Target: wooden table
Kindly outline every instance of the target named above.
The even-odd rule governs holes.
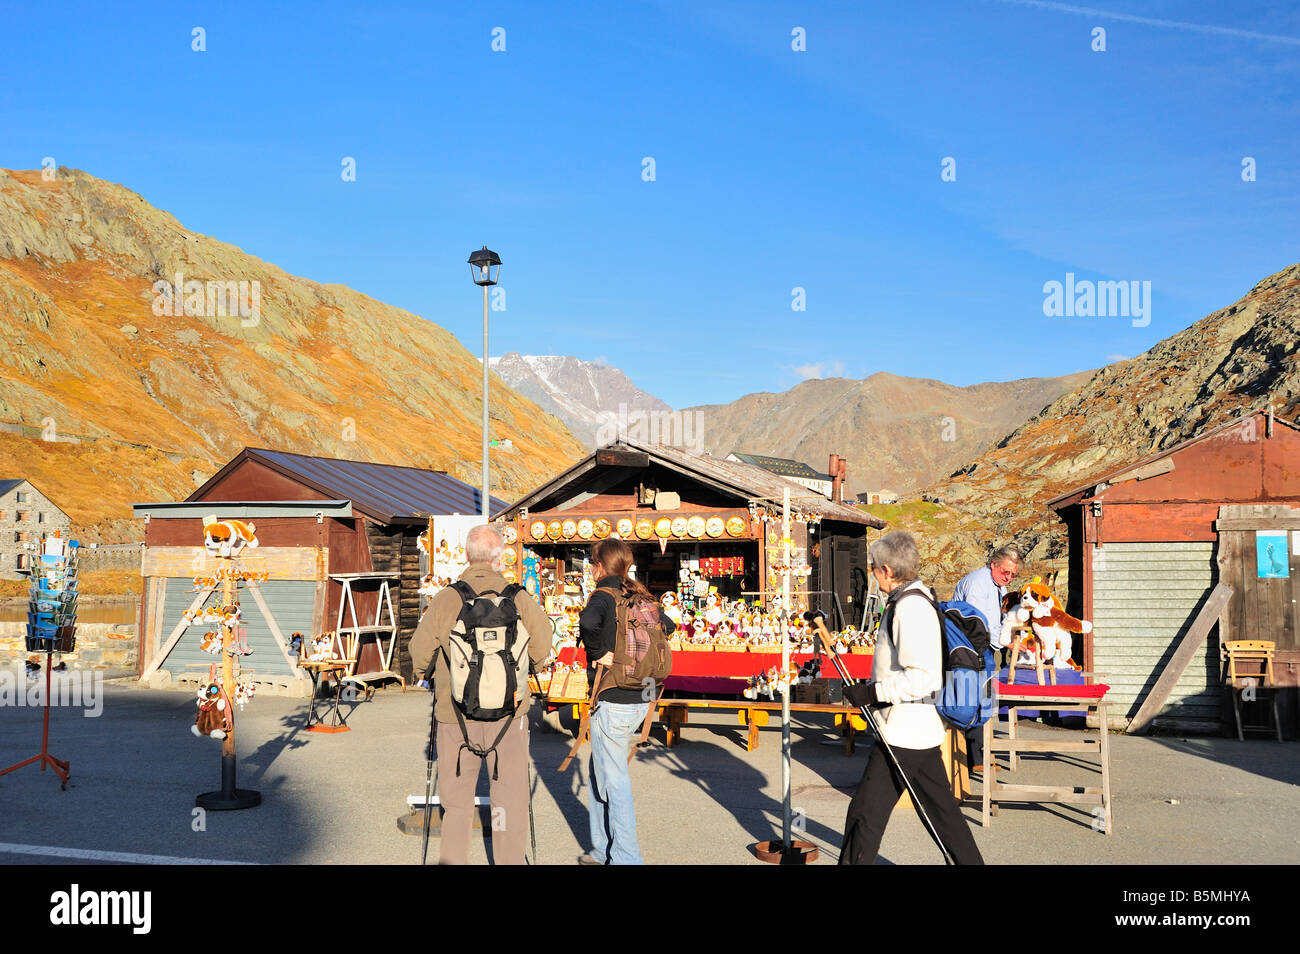
[[[997,685],[997,705],[1008,707],[1007,737],[996,737],[994,731],[996,719],[990,719],[984,726],[984,777],[981,820],[984,827],[990,826],[990,817],[998,814],[998,802],[1096,804],[1092,828],[1110,835],[1114,829],[1110,785],[1109,749],[1105,695],[1096,696],[1060,693],[1035,693],[1018,691],[1017,686]],[[1019,769],[1019,757],[1021,752],[1066,753],[1091,753],[1100,757],[1101,786],[1015,784],[997,781],[996,754],[1005,753],[1009,756],[1009,771]],[[1097,713],[1098,729],[1095,736],[1090,729],[1072,734],[1070,739],[1027,739],[1019,737],[1017,731],[1017,712],[1022,709],[1033,709],[1057,712],[1079,710]],[[1050,690],[1056,687],[1032,687]]]

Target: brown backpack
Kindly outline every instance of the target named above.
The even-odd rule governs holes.
[[[648,687],[657,692],[659,685],[672,671],[672,655],[668,640],[661,625],[659,604],[653,600],[644,598],[632,599],[619,590],[601,587],[614,598],[617,615],[617,633],[612,665],[609,670],[605,688],[641,690]]]
[[[609,688],[641,690],[645,701],[649,703],[639,738],[633,742],[628,754],[628,763],[634,758],[639,746],[648,740],[651,726],[656,716],[664,679],[671,673],[672,653],[659,618],[659,606],[655,601],[642,598],[634,603],[618,589],[601,587],[614,598],[617,615],[617,634],[612,667],[597,666],[588,704],[583,709],[576,738],[559,768],[562,773],[567,769],[589,736],[591,711],[597,705],[600,692]]]

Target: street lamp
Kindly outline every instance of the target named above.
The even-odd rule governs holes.
[[[484,245],[481,249],[472,252],[468,259],[471,270],[472,280],[483,289],[483,359],[482,426],[482,513],[485,523],[489,518],[489,467],[488,456],[489,434],[489,397],[488,288],[498,283],[501,264],[499,256]]]

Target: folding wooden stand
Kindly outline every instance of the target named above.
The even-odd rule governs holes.
[[[1110,788],[1109,747],[1105,697],[1067,695],[1063,693],[1050,695],[1018,693],[1013,685],[999,684],[997,704],[1007,706],[1007,738],[996,737],[994,731],[996,719],[990,719],[984,726],[984,777],[981,818],[983,827],[990,826],[990,815],[997,815],[999,802],[1046,803],[1079,803],[1100,805],[1104,833],[1110,835],[1114,827]],[[1009,784],[998,781],[997,753],[1006,753],[1009,757],[1009,771],[1019,769],[1019,755],[1023,752],[1059,753],[1085,752],[1100,755],[1101,786]],[[1070,739],[1025,739],[1017,737],[1017,712],[1022,709],[1053,711],[1057,712],[1079,710],[1097,711],[1098,736],[1078,738],[1084,733],[1069,733]]]

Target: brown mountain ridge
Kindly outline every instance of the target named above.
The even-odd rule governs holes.
[[[67,511],[86,540],[131,539],[139,535],[128,506],[135,501],[182,499],[245,445],[443,470],[477,485],[481,405],[481,364],[450,332],[427,320],[344,287],[299,278],[213,238],[193,233],[133,192],[76,170],[62,169],[48,182],[39,171],[0,171],[0,324],[5,342],[0,371],[0,476],[25,476]],[[494,438],[510,438],[515,448],[493,456],[493,493],[501,497],[521,493],[580,457],[584,448],[557,420],[493,376],[490,399]],[[182,291],[168,301],[156,283],[174,285],[182,275]],[[201,282],[191,312],[185,310],[191,280]]]

